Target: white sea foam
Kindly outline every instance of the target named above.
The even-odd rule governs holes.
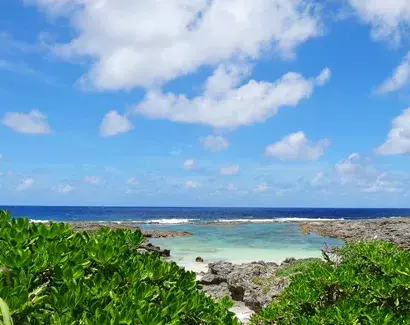
[[[51,221],[47,220],[32,219],[29,219],[30,222],[35,223],[48,223]]]
[[[185,219],[174,218],[170,219],[157,219],[149,220],[142,223],[151,224],[183,224],[190,223],[196,221],[198,221],[198,219]]]
[[[220,223],[273,223],[282,222],[301,221],[335,221],[346,220],[343,218],[334,219],[330,218],[300,218],[294,217],[296,218],[286,218],[264,219],[219,219],[215,222]]]

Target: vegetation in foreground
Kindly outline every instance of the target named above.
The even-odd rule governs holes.
[[[183,271],[174,263],[165,263],[158,255],[140,254],[136,251],[144,239],[139,231],[102,229],[94,234],[72,231],[69,225],[52,223],[48,226],[29,223],[27,219],[11,219],[7,212],[0,211],[0,325],[48,324],[52,325],[81,324],[115,325],[130,324],[152,325],[169,324],[239,324],[233,314],[226,309],[231,306],[227,299],[217,303],[198,290],[194,273]],[[276,276],[290,276],[291,283],[278,298],[250,320],[253,325],[277,324],[281,325],[338,324],[389,325],[410,324],[410,251],[399,251],[393,244],[373,241],[349,244],[340,249],[340,260],[336,263],[312,259],[303,263],[291,263]]]
[[[0,211],[0,297],[5,303],[1,301],[0,312],[0,324],[11,325],[36,324],[65,325],[83,324],[114,325],[137,324],[145,325],[178,324],[239,324],[233,314],[227,310],[230,303],[226,300],[216,303],[197,288],[194,273],[181,270],[175,263],[164,262],[158,255],[138,254],[137,249],[144,239],[139,231],[102,229],[92,235],[85,232],[73,232],[69,225],[52,223],[49,225],[29,223],[26,218],[12,219],[7,212]]]
[[[313,261],[304,266],[302,272],[297,272],[291,275],[291,283],[284,291],[278,299],[252,318],[251,323],[256,325],[267,324],[293,324],[297,325],[320,324],[326,325],[334,324],[341,325],[364,324],[373,325],[410,324],[410,251],[399,251],[394,245],[386,242],[373,241],[348,244],[339,251],[341,259],[338,264],[328,261]]]

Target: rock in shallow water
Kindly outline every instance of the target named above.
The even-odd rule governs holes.
[[[170,255],[170,250],[166,249],[161,249],[161,248],[150,243],[142,243],[138,249],[138,250],[140,253],[147,252],[152,252],[157,253],[161,256],[165,257],[169,257]]]

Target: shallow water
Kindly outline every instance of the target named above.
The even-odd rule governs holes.
[[[193,236],[184,237],[152,239],[152,243],[171,250],[171,258],[180,265],[190,270],[198,272],[206,270],[206,265],[211,262],[221,260],[237,263],[243,263],[262,260],[275,262],[279,263],[288,257],[303,258],[321,256],[321,249],[325,242],[330,245],[341,245],[343,241],[322,237],[314,234],[304,235],[300,232],[297,224],[276,223],[274,224],[241,224],[219,225],[169,225],[165,226],[157,225],[143,225],[143,229],[163,229],[187,231],[192,232]],[[198,263],[194,260],[199,256],[204,259],[204,263]]]

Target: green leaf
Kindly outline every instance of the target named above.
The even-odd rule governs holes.
[[[13,325],[13,321],[8,307],[4,300],[1,297],[0,299],[0,310],[4,325]]]

